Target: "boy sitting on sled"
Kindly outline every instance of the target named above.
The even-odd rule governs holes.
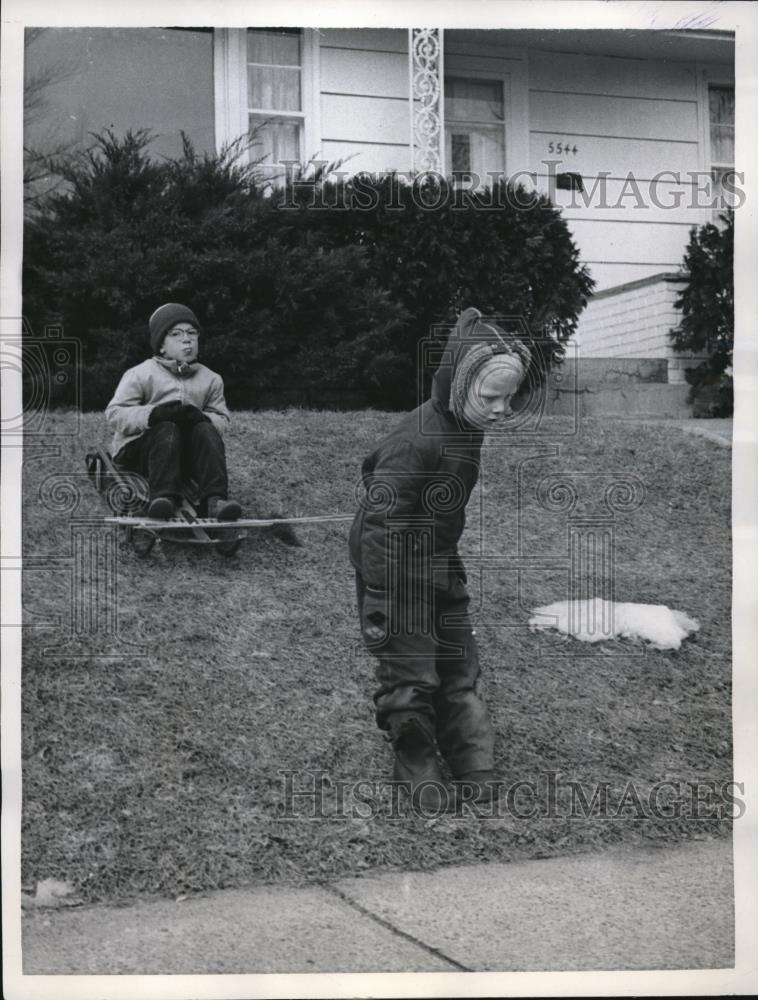
[[[239,518],[242,510],[237,502],[229,499],[225,450],[222,435],[230,423],[221,377],[198,362],[199,323],[193,311],[181,304],[167,303],[158,308],[149,319],[150,341],[154,356],[124,373],[105,413],[114,434],[112,450],[115,462],[123,468],[140,474],[148,481],[150,492],[149,517],[165,520],[173,516],[182,495],[181,482],[189,477],[197,482],[201,515],[227,521]]]
[[[475,637],[469,621],[466,576],[457,546],[465,525],[465,508],[478,477],[484,430],[495,429],[510,413],[510,401],[526,375],[531,355],[522,343],[471,308],[460,314],[434,378],[431,398],[403,418],[363,461],[362,474],[365,495],[350,532],[350,556],[356,571],[358,609],[364,642],[377,660],[376,721],[388,733],[395,752],[394,780],[407,784],[414,806],[422,810],[454,807],[462,801],[488,802],[497,794],[498,781],[494,771],[494,733],[487,708],[476,689],[480,671]],[[454,778],[454,794],[449,796],[437,760],[438,748]]]

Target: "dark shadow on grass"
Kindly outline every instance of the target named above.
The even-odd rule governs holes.
[[[264,529],[265,533],[286,545],[292,547],[303,547],[303,543],[298,536],[295,530],[291,524],[283,523],[281,524],[276,524]],[[263,519],[283,519],[287,516],[277,511],[255,515]]]

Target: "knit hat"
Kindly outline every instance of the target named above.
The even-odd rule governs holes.
[[[482,368],[495,358],[512,367],[522,380],[525,376],[531,361],[530,352],[523,342],[511,332],[507,332],[495,323],[484,318],[479,310],[471,307],[461,314],[447,345],[452,357],[448,365],[441,365],[435,376],[436,390],[433,394],[461,421],[473,385]],[[443,399],[447,380],[447,400]]]
[[[186,306],[176,303],[166,303],[154,311],[149,320],[150,342],[154,353],[158,354],[164,339],[169,330],[179,322],[189,322],[199,329],[199,323],[194,313]]]
[[[432,383],[432,398],[445,409],[451,411],[460,420],[471,387],[482,366],[495,357],[508,358],[515,367],[518,363],[524,376],[530,366],[531,354],[528,348],[513,332],[507,331],[492,321],[484,318],[478,309],[470,306],[458,316],[455,327],[451,332]]]

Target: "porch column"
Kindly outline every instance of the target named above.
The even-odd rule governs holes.
[[[411,169],[413,173],[432,171],[444,174],[444,79],[443,28],[410,28],[409,33],[410,116],[410,137]]]

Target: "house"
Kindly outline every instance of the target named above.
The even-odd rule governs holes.
[[[544,191],[559,205],[596,283],[596,294],[580,321],[577,341],[583,357],[658,359],[658,379],[682,382],[681,359],[673,357],[666,332],[676,322],[675,299],[690,227],[715,218],[719,206],[740,203],[739,176],[734,174],[734,35],[730,32],[707,30],[524,30],[365,28],[66,28],[46,30],[27,47],[27,74],[46,66],[64,67],[47,86],[47,117],[28,126],[27,145],[51,139],[84,143],[90,130],[150,127],[156,134],[155,155],[179,153],[182,130],[200,151],[218,149],[255,126],[261,126],[259,155],[265,155],[273,175],[294,160],[342,161],[345,173],[434,170],[454,175],[458,184],[475,186],[499,171]]]

